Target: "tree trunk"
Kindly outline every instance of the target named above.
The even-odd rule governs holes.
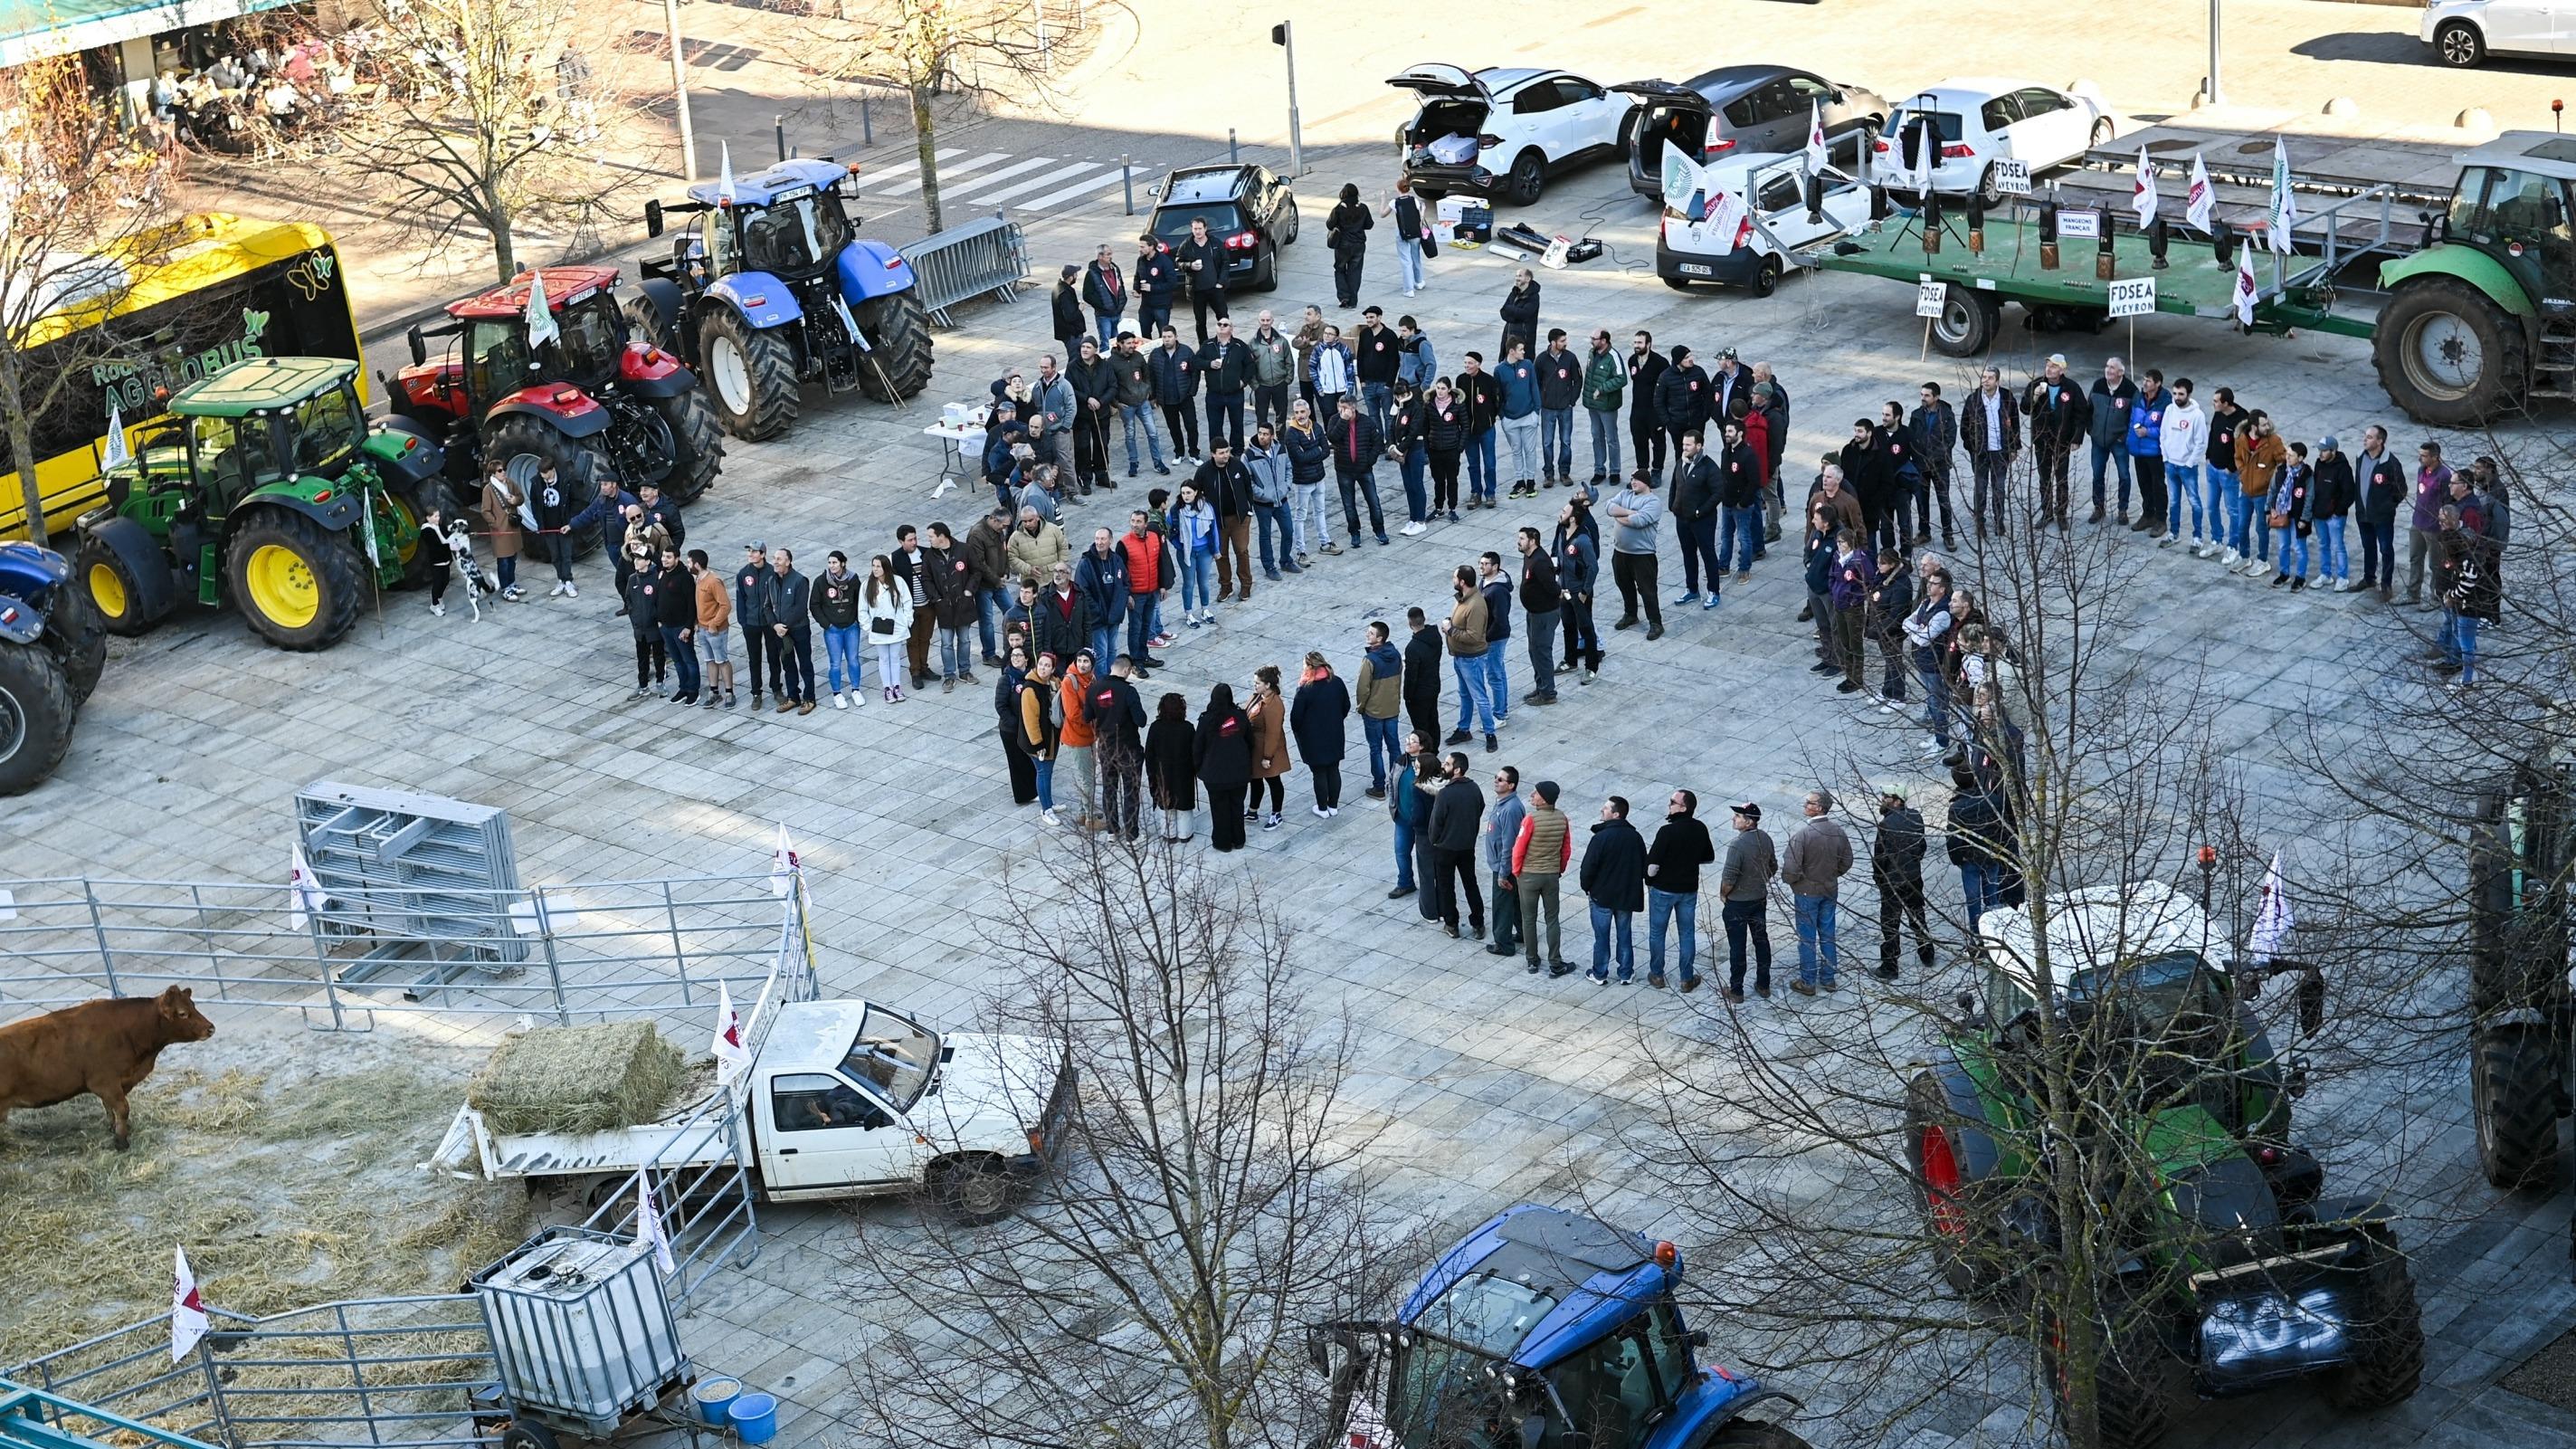
[[[935,121],[932,110],[932,92],[928,85],[916,83],[910,87],[912,116],[916,131],[916,148],[928,229],[932,234],[944,229],[941,211],[935,154]]]
[[[506,285],[517,273],[511,216],[507,207],[495,201],[489,206],[490,225],[499,280]]]
[[[0,414],[5,414],[10,456],[17,462],[20,490],[26,517],[27,540],[40,547],[48,546],[48,536],[42,503],[38,464],[34,451],[32,421],[22,404],[21,376],[22,358],[15,349],[0,342]]]

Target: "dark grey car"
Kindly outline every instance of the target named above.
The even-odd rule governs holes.
[[[1884,97],[1864,88],[1830,82],[1803,70],[1775,65],[1743,65],[1717,68],[1681,84],[1658,80],[1631,82],[1614,88],[1643,98],[1628,153],[1631,189],[1641,196],[1660,197],[1664,147],[1677,144],[1696,163],[1732,154],[1797,152],[1805,146],[1811,117],[1820,116],[1828,138],[1859,128],[1879,129],[1890,111]]]

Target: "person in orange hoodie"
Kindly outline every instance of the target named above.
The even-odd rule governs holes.
[[[717,708],[719,693],[726,708],[736,704],[729,645],[732,614],[729,582],[711,569],[708,555],[702,548],[688,551],[689,570],[695,578],[696,646],[705,670],[705,696],[701,707]]]
[[[1095,679],[1095,661],[1091,650],[1078,650],[1059,687],[1060,733],[1057,744],[1057,763],[1071,763],[1077,786],[1077,823],[1085,830],[1097,830],[1104,822],[1098,811],[1095,731],[1084,715],[1084,699]]]

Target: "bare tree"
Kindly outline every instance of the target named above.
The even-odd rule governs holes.
[[[152,130],[124,131],[116,115],[88,92],[76,57],[31,62],[0,74],[0,419],[5,419],[8,465],[16,469],[30,540],[48,541],[38,476],[37,425],[97,393],[86,384],[93,367],[125,358],[129,341],[101,322],[119,311],[139,274],[181,240],[161,204],[171,173],[171,153]],[[84,441],[106,430],[105,409],[78,422]]]
[[[1641,1039],[1664,1084],[1659,1113],[1633,1144],[1677,1202],[1701,1204],[1730,1250],[1728,1274],[1697,1280],[1724,1310],[1771,1339],[1771,1367],[1867,1370],[1874,1385],[1839,1421],[1859,1433],[1902,1437],[1951,1386],[1972,1385],[2090,1449],[2151,1443],[2190,1374],[2225,1385],[2220,1339],[2240,1349],[2286,1319],[2300,1339],[2312,1284],[2299,1253],[2330,1251],[2353,1268],[2346,1365],[2323,1374],[2329,1399],[2360,1408],[2413,1392],[2422,1347],[2403,1259],[2383,1218],[2320,1192],[2315,1151],[2353,1143],[2351,1119],[2309,1108],[2292,1136],[2290,1098],[2372,1068],[2367,1048],[2320,1032],[2291,1049],[2301,992],[2271,991],[2197,859],[2260,860],[2255,810],[2214,726],[2221,706],[2189,665],[2140,655],[2133,603],[2143,588],[2136,549],[2115,547],[2107,530],[2056,531],[2023,509],[1948,565],[1988,642],[1981,667],[1952,672],[1967,733],[1953,768],[1950,831],[1932,837],[1934,861],[1953,847],[2004,887],[1981,936],[1943,890],[1932,913],[1944,941],[1968,943],[1951,965],[1891,982],[1850,970],[1844,992],[1794,1012],[1713,1004],[1691,1049]],[[1866,799],[1890,752],[1865,735],[1850,751],[1815,761],[1816,780]],[[2385,983],[2349,959],[2307,953],[2299,982],[2330,980],[2361,1001]],[[1846,943],[1878,923],[1845,909]],[[2377,1107],[2337,1092],[2351,1114]]]
[[[1218,882],[1168,847],[1096,841],[1048,856],[1046,890],[1008,885],[996,953],[1026,966],[999,990],[998,1020],[1015,1030],[1066,1042],[1081,1101],[1043,1188],[1017,1215],[981,1228],[930,1221],[911,1233],[871,1224],[848,1253],[851,1291],[892,1309],[889,1333],[865,1355],[863,1398],[894,1440],[940,1446],[1115,1444],[1147,1449],[1301,1444],[1317,1411],[1302,1367],[1305,1324],[1337,1318],[1382,1294],[1380,1229],[1360,1164],[1371,1143],[1342,1097],[1352,1055],[1348,1021],[1308,1010],[1289,962],[1291,934],[1248,883]]]

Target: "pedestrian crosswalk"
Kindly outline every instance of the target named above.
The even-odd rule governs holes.
[[[974,208],[999,207],[1022,213],[1044,212],[1088,199],[1121,183],[1122,171],[1115,161],[1062,161],[1052,157],[1016,157],[1010,153],[971,154],[966,148],[936,150],[935,159],[941,201],[970,203]],[[918,165],[907,157],[890,161],[871,174],[863,174],[856,182],[863,205],[917,197],[924,187]]]

